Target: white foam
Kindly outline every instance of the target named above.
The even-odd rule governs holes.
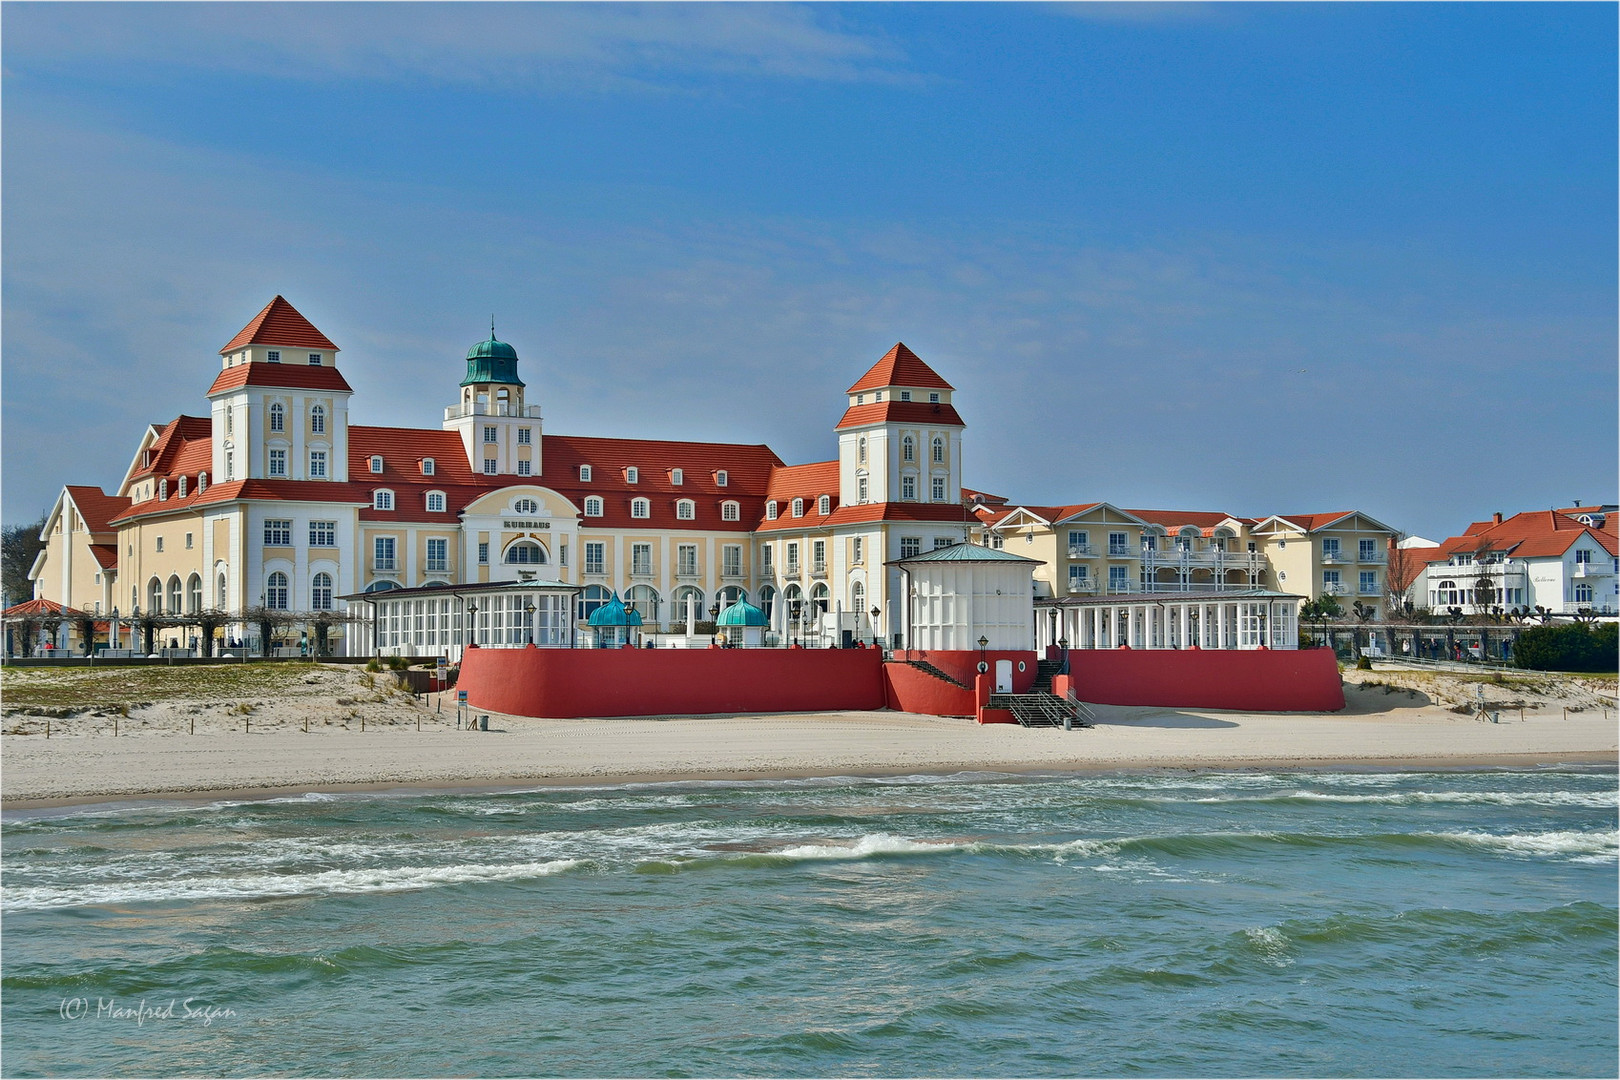
[[[851,843],[808,844],[782,849],[769,854],[786,859],[809,860],[860,859],[878,855],[899,854],[938,853],[963,849],[963,845],[940,841],[917,841],[887,834],[868,834]]]
[[[520,880],[557,874],[580,864],[580,860],[560,859],[541,862],[488,865],[413,866],[324,871],[308,874],[257,874],[228,877],[105,883],[69,888],[42,886],[4,889],[6,907],[16,909],[217,899],[245,899],[406,891],[463,884]]]
[[[1527,856],[1570,856],[1581,862],[1608,862],[1620,857],[1620,832],[1557,831],[1533,833],[1498,834],[1464,831],[1426,834],[1455,842]]]

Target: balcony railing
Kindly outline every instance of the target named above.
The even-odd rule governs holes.
[[[1342,564],[1352,561],[1341,550],[1332,550],[1328,551],[1324,551],[1321,558],[1321,562],[1326,565]]]
[[[1097,580],[1089,579],[1070,579],[1067,586],[1068,592],[1073,593],[1087,594],[1097,592],[1098,586]]]
[[[1119,558],[1130,557],[1132,553],[1127,546],[1121,545],[1110,545],[1108,551],[1108,557],[1113,558]]]
[[[740,566],[728,566],[722,566],[721,576],[724,578],[741,578],[743,574]]]
[[[631,570],[631,575],[639,577],[649,577],[653,576],[653,571],[650,564],[633,564]]]
[[[397,563],[397,559],[393,557],[375,557],[373,561],[373,569],[379,571],[396,571],[398,568]]]
[[[1363,596],[1381,596],[1382,590],[1377,584],[1370,586],[1358,586],[1358,593]]]
[[[449,569],[449,563],[447,559],[427,559],[425,562],[425,570],[428,572],[447,572]]]
[[[1097,554],[1096,548],[1088,543],[1083,544],[1070,544],[1068,548],[1068,558],[1075,558],[1088,557]]]
[[[1322,593],[1326,595],[1348,595],[1350,591],[1350,587],[1346,584],[1341,582],[1329,582],[1323,584]]]
[[[1265,557],[1259,553],[1242,551],[1232,552],[1216,549],[1190,550],[1172,548],[1163,550],[1157,549],[1145,549],[1142,553],[1143,566],[1150,570],[1155,567],[1189,567],[1252,570],[1262,569],[1266,567]]]
[[[510,417],[536,419],[541,419],[541,410],[539,406],[518,406],[507,404],[493,404],[473,403],[447,407],[445,411],[445,420],[453,420],[468,416]]]
[[[1364,564],[1384,564],[1387,560],[1387,551],[1379,549],[1374,551],[1370,554],[1363,552],[1358,554],[1358,561]]]
[[[1574,569],[1574,577],[1585,578],[1605,576],[1614,576],[1615,572],[1611,564],[1591,562],[1581,563],[1577,562]]]

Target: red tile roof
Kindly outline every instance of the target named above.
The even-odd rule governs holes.
[[[938,426],[966,426],[953,405],[949,404],[892,400],[878,401],[849,407],[835,426],[835,430],[852,427],[891,422]]]
[[[756,531],[773,531],[823,527],[833,522],[839,508],[839,461],[831,461],[779,467],[773,471],[766,493],[766,499],[778,502],[778,518],[767,521],[762,513],[756,517]],[[803,498],[805,514],[796,518],[791,515],[792,500],[796,498]],[[822,495],[830,496],[830,512],[825,515],[819,513],[819,500]]]
[[[1148,510],[1144,509],[1129,509],[1125,511],[1150,523],[1162,526],[1169,532],[1177,532],[1188,525],[1197,528],[1202,536],[1210,537],[1221,523],[1230,520],[1242,521],[1243,519],[1221,512]],[[1325,518],[1333,515],[1320,515]]]
[[[1620,547],[1613,517],[1601,529],[1585,526],[1566,514],[1550,510],[1520,513],[1499,523],[1492,521],[1474,523],[1466,534],[1449,538],[1431,552],[1428,563],[1445,562],[1458,553],[1502,552],[1517,558],[1561,557],[1583,535],[1589,535],[1611,556],[1620,554]]]
[[[455,485],[488,485],[488,480],[501,480],[501,487],[512,478],[486,478],[471,469],[461,437],[456,431],[351,425],[349,429],[349,475],[352,482],[386,486],[397,484],[422,484],[426,489]],[[370,472],[371,456],[382,456],[384,469],[380,475]],[[424,458],[434,459],[434,475],[422,475],[421,463]]]
[[[337,347],[288,302],[278,294],[228,343],[220,351],[221,355],[251,344],[277,345],[292,348],[310,348],[337,351]]]
[[[580,518],[582,527],[624,529],[650,528],[748,532],[762,515],[764,494],[773,472],[783,464],[769,446],[545,435],[543,447],[543,470],[531,481],[553,489],[582,508],[586,496],[602,496],[604,513],[601,517]],[[631,518],[631,500],[639,496],[649,499],[650,518]],[[490,489],[522,484],[531,478],[509,476],[491,477]],[[678,519],[676,504],[679,499],[693,500],[694,518]],[[737,501],[739,521],[725,521],[722,515],[722,503]],[[593,478],[586,483],[579,480],[579,466],[591,465]],[[629,484],[624,471],[631,466],[638,468],[638,483]],[[683,473],[683,484],[673,484],[670,473],[678,467]],[[720,487],[714,474],[725,470],[728,483]]]
[[[955,389],[902,343],[897,343],[853,385],[849,388],[848,393],[880,389],[892,386]]]
[[[78,609],[65,606],[58,602],[42,598],[35,598],[18,604],[4,610],[3,616],[7,618],[19,618],[31,616],[50,615],[72,618],[80,617],[89,614]]]
[[[118,561],[117,549],[116,545],[105,545],[93,544],[88,547],[96,561],[104,570],[116,568]]]
[[[1308,532],[1313,532],[1352,515],[1355,511],[1313,514],[1286,514],[1272,515],[1302,527]]]
[[[206,392],[208,396],[249,385],[279,388],[352,392],[352,388],[335,367],[292,364],[274,364],[263,362],[252,362],[223,369]]]
[[[196,507],[242,500],[323,502],[358,505],[371,503],[370,486],[351,482],[305,481],[253,479],[210,484],[205,493],[191,486],[183,499],[171,487],[170,498],[163,500],[154,498],[130,505],[112,520],[116,525],[147,515],[171,513]]]
[[[91,533],[112,531],[111,519],[130,505],[128,499],[114,495],[107,495],[100,487],[69,485],[66,489]]]

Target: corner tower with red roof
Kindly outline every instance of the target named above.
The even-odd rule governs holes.
[[[846,506],[887,502],[959,504],[961,495],[961,434],[965,426],[950,401],[954,388],[903,343],[897,343],[848,390],[848,406],[838,425],[840,502]]]

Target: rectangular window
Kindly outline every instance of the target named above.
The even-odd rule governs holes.
[[[1089,531],[1079,530],[1070,530],[1068,534],[1068,542],[1070,557],[1090,554],[1089,541]]]
[[[938,502],[942,502],[946,500],[946,478],[937,476],[932,479],[932,501]]]
[[[269,546],[291,546],[291,537],[292,521],[285,519],[266,519],[264,526],[264,545]]]
[[[937,536],[933,538],[933,549],[938,550],[952,546],[957,542],[953,537],[945,537]]]
[[[529,460],[521,459],[517,463],[517,474],[523,476],[531,475],[532,464]]]
[[[1123,556],[1128,554],[1128,534],[1123,532],[1109,532],[1109,556]]]
[[[160,553],[164,551],[164,539],[161,535],[155,538],[155,550]]]
[[[488,542],[478,542],[477,555],[479,563],[485,565],[489,564],[489,556],[490,546]]]
[[[858,478],[858,502],[865,503],[869,500],[869,483],[868,478],[863,476]]]
[[[1069,576],[1071,588],[1083,587],[1089,583],[1089,567],[1082,564],[1074,564],[1069,566]]]
[[[722,575],[734,577],[741,576],[742,570],[742,549],[740,545],[725,545],[722,549]]]
[[[1579,565],[1584,565],[1592,562],[1592,552],[1589,550],[1577,550],[1575,553],[1575,562]]]
[[[1328,594],[1337,594],[1342,593],[1343,589],[1340,570],[1328,570],[1323,572],[1324,592]]]
[[[635,484],[639,482],[639,471],[637,467],[626,467],[625,472],[626,483]]]
[[[271,363],[280,364],[280,354],[279,350],[269,350],[267,353],[267,361]]]
[[[566,567],[568,564],[568,547],[567,543],[559,543],[559,565]]]
[[[308,535],[308,542],[310,547],[336,547],[336,521],[310,521]]]
[[[715,479],[717,487],[724,487],[728,486],[729,480],[728,472],[725,470],[720,470],[715,473]]]
[[[185,534],[185,548],[189,550],[193,549],[193,534],[189,532]]]
[[[268,476],[273,477],[285,477],[287,473],[287,450],[273,448],[268,451]]]
[[[1121,566],[1110,566],[1109,571],[1109,592],[1114,593],[1122,593],[1128,591],[1128,568]]]
[[[762,572],[768,576],[774,574],[774,545],[767,543],[762,546],[761,550]]]
[[[1322,544],[1322,553],[1324,559],[1337,559],[1341,557],[1341,547],[1339,538],[1324,538]]]
[[[1367,562],[1375,561],[1377,553],[1377,542],[1372,539],[1362,539],[1358,541],[1359,549],[1359,557],[1360,561]]]
[[[914,557],[920,554],[921,548],[921,539],[918,537],[902,537],[900,541],[900,554],[902,558]]]
[[[697,545],[685,544],[677,545],[678,562],[677,567],[677,574],[684,576],[695,576],[697,572]]]
[[[448,540],[441,538],[429,538],[426,543],[427,572],[444,572],[448,570]]]
[[[311,450],[310,455],[310,462],[309,475],[311,479],[327,479],[327,451]]]
[[[904,476],[902,479],[902,500],[909,501],[914,501],[916,498],[916,478],[912,476]]]
[[[583,482],[590,482],[592,479],[592,467],[589,465],[579,465],[579,479]]]
[[[786,571],[789,576],[796,576],[799,572],[799,542],[788,542],[786,546]]]
[[[374,474],[381,474],[384,470],[384,459],[379,455],[372,455],[369,460],[369,465],[370,471]]]
[[[396,551],[396,542],[394,537],[375,537],[374,542],[374,569],[381,571],[392,571],[396,569],[395,555]]]
[[[605,542],[585,542],[584,547],[585,558],[584,569],[585,574],[605,574]]]
[[[1360,571],[1359,576],[1359,591],[1361,595],[1376,595],[1378,591],[1377,571]]]
[[[310,353],[308,356],[308,364],[311,366],[320,366],[322,362],[322,357],[320,353]]]
[[[496,443],[498,440],[498,429],[494,426],[483,426],[483,443]]]
[[[900,393],[900,401],[911,401],[911,391],[907,390],[902,390]]]
[[[532,445],[532,429],[528,428],[519,428],[517,431],[517,443],[520,445]]]
[[[814,540],[812,547],[812,570],[816,573],[826,573],[826,540]]]
[[[234,455],[232,451],[226,451],[224,458],[224,473],[226,482],[234,480]]]
[[[483,463],[483,472],[487,475],[493,475],[497,473],[497,460],[492,458],[486,458]]]
[[[684,472],[681,468],[670,469],[670,481],[672,485],[678,486],[684,484]]]
[[[852,543],[852,559],[853,563],[858,565],[863,563],[864,540],[860,537],[854,537]]]
[[[652,545],[648,543],[633,543],[631,552],[632,556],[631,574],[647,576],[653,574],[652,563]]]
[[[929,399],[930,403],[939,403],[941,399],[939,392],[930,392]]]

